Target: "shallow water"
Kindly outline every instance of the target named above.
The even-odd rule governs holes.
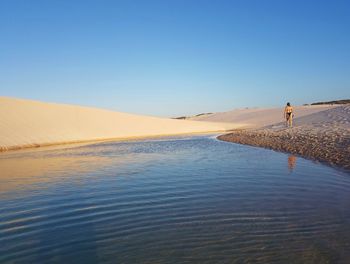
[[[207,137],[171,138],[158,140],[102,143],[81,147],[18,152],[0,155],[0,263],[187,263],[350,263],[350,174],[296,157],[263,149],[223,142]]]

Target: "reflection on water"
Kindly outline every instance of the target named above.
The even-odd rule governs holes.
[[[288,158],[288,168],[290,172],[293,172],[294,168],[295,168],[296,164],[297,157],[293,155],[289,155]]]
[[[101,169],[111,164],[120,168],[125,164],[129,165],[135,162],[141,163],[157,156],[157,154],[149,155],[144,155],[140,153],[124,153],[130,151],[130,149],[125,149],[126,143],[120,143],[118,146],[118,152],[115,152],[115,146],[106,144],[100,145],[91,145],[78,147],[74,147],[67,148],[63,147],[45,150],[37,149],[30,151],[26,150],[17,152],[3,153],[0,156],[0,166],[1,170],[0,179],[1,183],[0,188],[0,193],[8,193],[12,191],[36,188],[38,188],[44,183],[62,181],[67,180],[71,181],[78,180],[82,177],[84,178],[88,172]]]
[[[103,143],[75,148],[20,152],[0,155],[1,176],[0,207],[0,263],[213,263],[350,263],[350,181],[349,174],[299,158],[297,168],[295,157],[263,149],[223,142],[207,137],[193,137],[189,138],[131,142]],[[292,168],[294,177],[288,177]],[[288,157],[288,168],[285,163]]]
[[[2,170],[0,177],[2,184],[0,187],[0,192],[9,192],[21,188],[29,188],[41,183],[50,181],[61,180],[66,176],[68,172],[74,171],[78,175],[107,165],[110,159],[106,158],[87,156],[69,157],[63,155],[59,155],[45,158],[37,155],[29,156],[25,155],[14,159],[0,159],[0,166]]]

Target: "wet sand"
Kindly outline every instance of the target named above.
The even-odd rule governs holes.
[[[350,171],[350,105],[345,105],[313,114],[294,119],[295,124],[293,128],[286,128],[284,123],[280,123],[261,128],[235,131],[231,133],[219,136],[220,140],[266,148],[278,151],[295,154],[299,156],[317,161],[336,167],[340,167]]]

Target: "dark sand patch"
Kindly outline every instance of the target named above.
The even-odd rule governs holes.
[[[285,128],[283,124],[279,124],[259,129],[235,131],[229,134],[219,136],[218,139],[226,141],[272,149],[278,151],[292,153],[310,159],[315,160],[333,166],[340,167],[350,171],[350,130],[349,126],[350,112],[350,106],[346,105],[300,118],[295,120],[296,126],[292,128]]]

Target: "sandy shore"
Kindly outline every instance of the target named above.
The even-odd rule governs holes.
[[[226,141],[272,149],[278,151],[292,153],[310,159],[315,160],[333,166],[335,166],[350,170],[350,105],[345,105],[318,112],[295,119],[295,126],[287,129],[283,123],[279,123],[261,128],[236,131],[229,134],[219,136],[218,139]]]
[[[147,137],[212,132],[224,131],[244,127],[244,124],[203,122],[183,120],[176,120],[168,118],[161,118],[131,114],[81,106],[50,103],[4,97],[0,97],[0,151],[19,149],[31,147],[47,146],[61,144],[127,139],[134,139]]]
[[[4,97],[0,97],[0,151],[42,146],[87,142],[111,140],[134,139],[150,137],[213,132],[235,131],[226,135],[218,136],[222,140],[262,147],[291,153],[350,170],[350,105],[338,106],[303,106],[295,107],[295,125],[291,130],[281,123],[283,112],[282,108],[273,108],[263,109],[259,108],[249,109],[242,109],[202,116],[188,120],[178,120],[137,115],[79,106],[48,103]]]

